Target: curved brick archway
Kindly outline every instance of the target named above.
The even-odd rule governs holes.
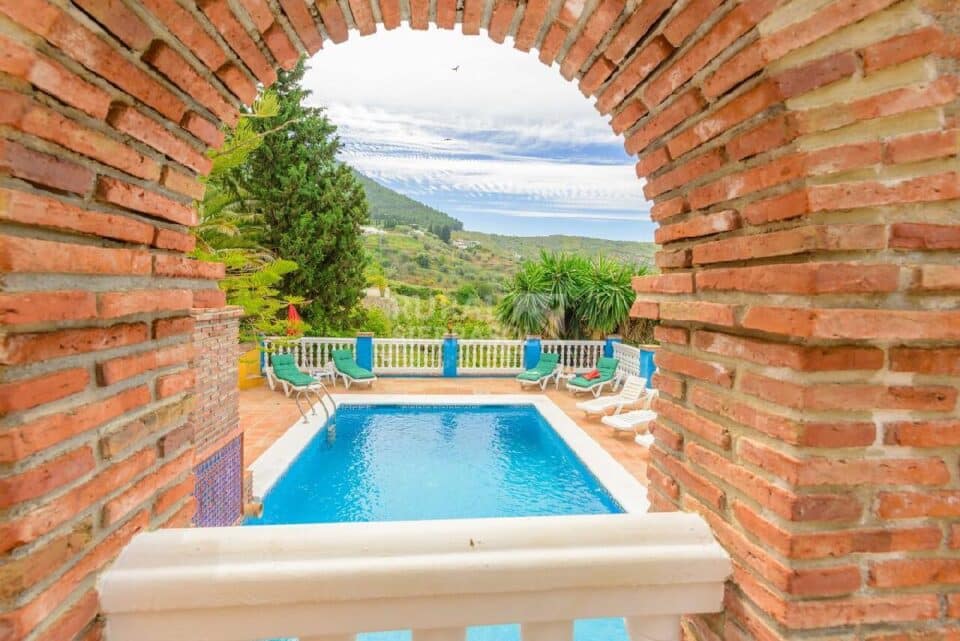
[[[210,170],[203,150],[221,143],[220,122],[235,123],[238,107],[305,52],[408,20],[418,30],[431,23],[516,43],[579,84],[625,141],[654,205],[661,275],[636,280],[634,315],[660,319],[657,387],[663,392],[649,475],[654,506],[701,511],[736,562],[724,615],[688,620],[687,632],[701,639],[931,639],[960,634],[960,420],[956,404],[960,374],[960,214],[957,4],[949,0],[592,0],[242,0],[0,0],[0,267],[5,272],[0,308],[4,328],[0,390],[0,545],[7,557],[0,569],[0,638],[64,639],[97,637],[95,575],[138,529],[188,523],[193,513],[191,392],[197,371],[190,309],[223,307],[215,282],[223,271],[182,257],[194,245],[186,227],[196,220],[189,202],[202,194],[196,176]]]

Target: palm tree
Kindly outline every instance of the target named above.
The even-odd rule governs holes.
[[[615,331],[628,316],[634,297],[631,282],[632,275],[645,273],[646,269],[625,264],[600,256],[591,261],[577,255],[542,252],[538,261],[525,261],[514,277],[497,307],[497,315],[501,323],[519,333],[538,334],[550,338],[581,338]]]
[[[545,334],[567,338],[580,338],[580,325],[576,312],[576,300],[585,285],[589,270],[589,262],[579,255],[560,252],[550,253],[542,251],[539,264],[543,286],[550,300],[550,310],[548,326]]]
[[[616,331],[627,318],[635,296],[632,286],[632,276],[646,274],[646,268],[642,266],[633,266],[598,255],[590,264],[584,283],[576,298],[576,312],[581,324],[590,335],[607,334]]]
[[[532,334],[544,332],[550,321],[552,313],[552,302],[540,264],[528,261],[522,264],[520,270],[514,277],[507,291],[496,307],[497,316],[502,323],[520,333]]]

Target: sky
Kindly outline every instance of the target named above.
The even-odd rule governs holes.
[[[310,60],[305,83],[312,92],[311,104],[325,107],[343,142],[342,159],[378,182],[462,220],[467,230],[523,236],[565,234],[624,240],[652,240],[653,226],[632,159],[623,149],[623,140],[612,132],[607,121],[579,91],[576,84],[563,80],[556,65],[548,67],[539,62],[536,52],[526,53],[514,49],[511,39],[501,46],[485,36],[465,37],[458,31],[411,31],[405,25],[389,32],[382,29],[373,37],[354,37],[341,45],[328,44]]]

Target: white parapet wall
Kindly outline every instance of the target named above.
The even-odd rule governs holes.
[[[349,639],[361,632],[412,629],[417,639],[464,640],[466,626],[520,622],[524,641],[570,641],[574,619],[624,616],[632,641],[678,639],[680,615],[720,611],[724,582],[732,570],[729,559],[699,515],[668,513],[333,524],[162,530],[138,535],[100,579],[99,590],[108,641],[246,641],[284,637]]]

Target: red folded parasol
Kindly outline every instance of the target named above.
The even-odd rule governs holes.
[[[303,321],[293,304],[288,304],[288,325],[287,334],[292,335],[297,333],[297,327]]]

